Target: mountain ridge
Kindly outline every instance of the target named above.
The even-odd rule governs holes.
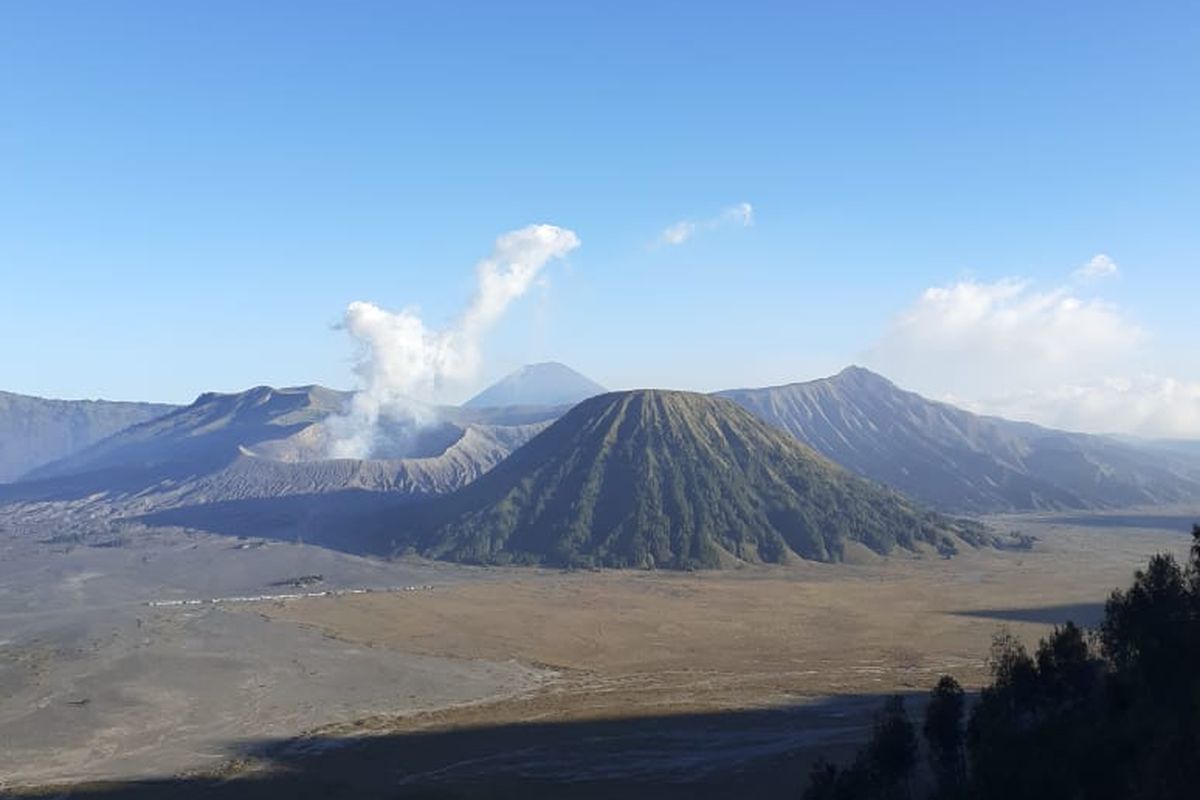
[[[923,502],[948,511],[983,513],[987,512],[1114,508],[1187,502],[1200,497],[1200,483],[1167,457],[1104,437],[1053,430],[1030,423],[980,415],[903,390],[884,377],[856,365],[827,378],[755,389],[740,389],[717,392],[856,473],[891,486]]]
[[[439,423],[420,429],[411,441],[412,452],[390,458],[364,459],[331,459],[325,456],[326,433],[322,422],[346,409],[353,394],[314,385],[291,387],[257,386],[239,393],[204,392],[191,404],[127,429],[76,454],[33,471],[26,482],[12,486],[9,495],[44,498],[77,497],[101,491],[113,499],[136,496],[143,507],[161,507],[267,497],[358,490],[416,496],[452,491],[489,469],[538,432],[558,410],[529,408],[468,410],[434,408]]]
[[[380,537],[405,541],[431,557],[479,563],[540,563],[569,566],[708,568],[735,561],[778,562],[794,557],[826,561],[841,560],[847,542],[856,541],[879,553],[926,543],[949,555],[960,541],[985,541],[983,527],[920,509],[895,492],[855,476],[726,399],[696,393],[640,390],[604,394],[581,402],[489,472],[452,495],[435,500],[421,512],[384,523]]]

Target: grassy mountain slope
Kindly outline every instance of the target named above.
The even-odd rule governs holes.
[[[841,560],[847,540],[857,541],[880,553],[925,542],[949,553],[960,536],[977,542],[989,537],[982,527],[923,510],[892,491],[856,477],[731,402],[708,396],[681,392],[639,391],[604,395],[585,400],[487,474],[454,494],[434,502],[420,515],[397,516],[386,535],[410,541],[430,556],[472,562],[507,562],[673,568],[716,567],[733,560],[780,562],[794,556],[825,561]]]

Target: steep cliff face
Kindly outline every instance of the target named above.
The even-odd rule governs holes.
[[[14,481],[37,468],[72,455],[129,427],[152,420],[174,410],[175,406],[160,404],[95,400],[53,400],[0,391],[0,483]]]

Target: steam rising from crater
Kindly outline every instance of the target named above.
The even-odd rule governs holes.
[[[496,241],[491,255],[476,265],[477,286],[471,302],[454,324],[440,331],[428,328],[414,309],[391,312],[369,302],[357,301],[348,304],[342,326],[362,345],[355,369],[361,384],[346,413],[328,418],[324,424],[329,458],[363,458],[404,453],[423,429],[437,422],[435,412],[426,403],[450,387],[468,381],[477,374],[480,360],[480,342],[490,327],[502,317],[509,305],[527,291],[542,268],[552,259],[563,257],[581,243],[573,231],[541,223],[503,234]]]

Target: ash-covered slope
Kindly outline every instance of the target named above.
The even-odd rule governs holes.
[[[164,404],[94,400],[55,400],[0,391],[0,483],[15,481],[32,470],[80,451],[126,428],[164,415],[178,407]]]
[[[422,513],[398,513],[382,521],[378,535],[383,541],[409,542],[432,557],[473,562],[507,562],[673,568],[718,567],[736,560],[782,562],[793,556],[826,561],[839,561],[849,540],[883,553],[924,542],[951,553],[958,538],[985,541],[991,535],[974,523],[954,521],[917,507],[897,493],[852,475],[731,402],[719,398],[682,392],[637,391],[602,395],[580,403],[493,470],[456,493],[428,505]]]
[[[208,472],[233,462],[244,450],[266,442],[286,439],[341,410],[348,400],[349,394],[315,386],[276,389],[265,385],[242,392],[229,394],[207,393],[188,406],[129,429],[90,448],[31,472],[27,478],[37,480],[91,472],[143,470],[170,477]]]
[[[972,413],[901,390],[883,377],[853,366],[830,378],[769,388],[733,390],[719,393],[852,471],[895,488],[920,501],[946,510],[981,512],[1103,508],[1188,502],[1200,498],[1200,485],[1183,456],[1172,456],[1105,437],[1064,432]]]
[[[456,430],[455,437],[436,452],[400,459],[337,459],[282,461],[246,453],[224,468],[174,486],[165,487],[155,504],[172,506],[303,495],[326,495],[350,490],[393,494],[408,499],[450,493],[466,485],[501,462],[512,452],[545,428],[547,422],[525,425],[503,426],[470,425],[460,428],[449,424],[436,432],[441,436]]]
[[[32,472],[30,479],[7,492],[15,499],[58,500],[103,493],[109,501],[134,499],[143,511],[197,504],[321,494],[352,490],[419,496],[452,491],[477,478],[546,426],[546,419],[558,415],[558,409],[521,409],[512,414],[444,409],[430,412],[442,421],[404,437],[404,450],[393,457],[367,460],[326,458],[327,431],[322,422],[345,409],[351,395],[317,386],[278,389],[262,386],[238,394],[203,394],[191,405],[125,431],[79,453]]]
[[[522,367],[481,392],[464,404],[464,408],[475,409],[517,406],[568,406],[590,397],[607,392],[605,388],[565,365],[555,362],[545,362]]]

